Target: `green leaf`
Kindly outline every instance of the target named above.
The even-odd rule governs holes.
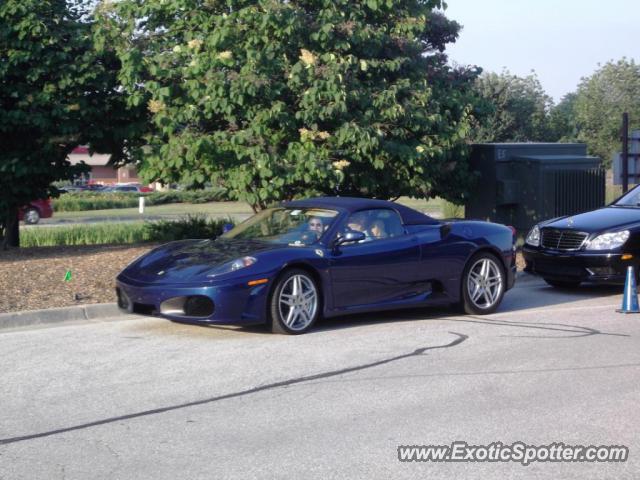
[[[144,145],[152,146],[147,153],[140,147],[141,170],[144,175],[167,183],[216,179],[225,185],[232,197],[242,198],[258,209],[282,199],[316,193],[383,197],[440,195],[447,198],[458,198],[468,190],[474,176],[468,174],[466,136],[470,132],[477,101],[474,85],[477,70],[453,69],[444,63],[439,53],[458,35],[459,25],[443,16],[438,2],[371,0],[360,2],[230,2],[205,8],[203,2],[122,0],[109,3],[109,14],[98,15],[96,29],[102,35],[104,47],[114,49],[121,91],[131,98],[131,108],[140,105],[143,114],[136,117],[144,129]],[[451,157],[458,161],[455,171],[446,168]],[[425,145],[425,154],[416,155],[415,145]],[[197,49],[188,43],[195,39],[203,41]],[[345,170],[334,169],[335,161]]]

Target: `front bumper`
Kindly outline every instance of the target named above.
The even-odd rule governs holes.
[[[121,275],[116,279],[116,293],[118,297],[118,305],[120,309],[129,313],[157,316],[180,322],[225,325],[251,325],[265,322],[266,304],[270,283],[248,287],[246,279],[239,279],[217,284],[190,284],[162,285],[139,282]],[[162,305],[173,299],[192,296],[203,296],[213,300],[213,313],[206,317],[197,317],[189,316],[173,311],[163,311]]]
[[[626,277],[626,267],[631,266],[638,267],[638,262],[635,257],[631,260],[622,260],[622,253],[596,253],[580,251],[573,252],[555,251],[525,246],[522,251],[526,264],[525,271],[553,280],[576,281],[603,284],[624,284]]]

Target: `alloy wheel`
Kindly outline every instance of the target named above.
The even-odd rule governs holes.
[[[35,224],[39,222],[40,216],[36,209],[30,209],[25,213],[24,217],[25,223],[30,224]]]
[[[318,306],[318,294],[313,281],[306,276],[301,274],[297,274],[288,278],[280,291],[278,302],[280,317],[285,325],[290,329],[294,331],[298,331],[303,330],[312,322],[315,317]]]
[[[470,300],[477,308],[484,309],[488,309],[494,306],[499,299],[504,288],[502,275],[500,268],[495,261],[490,258],[485,257],[477,260],[470,269],[467,279],[468,296]]]

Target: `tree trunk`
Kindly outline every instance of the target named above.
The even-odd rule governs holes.
[[[2,243],[2,247],[5,251],[9,247],[20,247],[19,236],[19,227],[18,212],[17,208],[12,208],[8,213],[5,220],[5,235]]]

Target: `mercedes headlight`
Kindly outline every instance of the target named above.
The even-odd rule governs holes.
[[[220,266],[215,268],[209,272],[208,277],[213,277],[236,271],[237,270],[250,266],[257,262],[257,258],[246,256],[226,263]]]
[[[588,250],[609,250],[619,248],[628,240],[630,234],[629,230],[619,231],[620,232],[605,233],[598,236],[589,242],[586,248]]]
[[[540,246],[540,229],[538,225],[535,225],[530,231],[527,236],[525,242],[526,244],[537,247]]]

